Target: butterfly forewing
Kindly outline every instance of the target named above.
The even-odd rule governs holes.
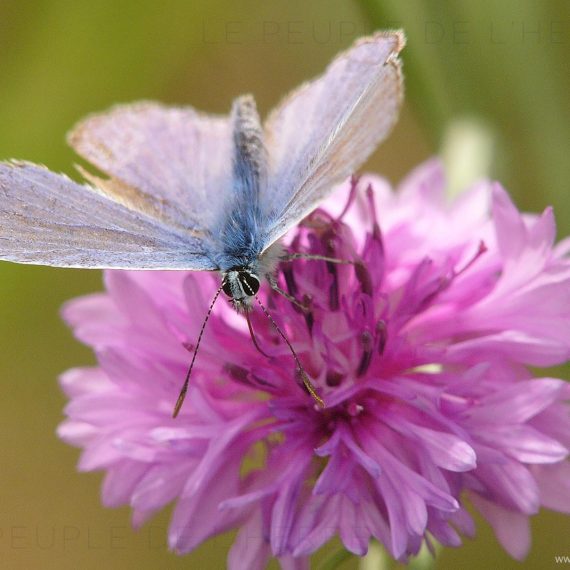
[[[396,121],[403,97],[403,90],[400,63],[397,57],[404,44],[404,34],[397,32],[381,32],[357,42],[354,46],[334,60],[323,75],[299,88],[286,98],[270,115],[265,125],[266,143],[270,158],[270,176],[262,201],[268,216],[266,248],[313,210],[335,185],[357,170],[376,147],[389,133]]]

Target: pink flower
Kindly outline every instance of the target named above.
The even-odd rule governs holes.
[[[521,215],[498,184],[480,183],[451,204],[445,202],[443,172],[437,161],[418,168],[395,192],[379,177],[363,177],[347,211],[340,213],[349,191],[348,184],[290,238],[290,249],[358,261],[357,266],[302,260],[280,265],[279,283],[311,308],[305,313],[266,287],[262,298],[292,344],[328,407],[320,410],[304,391],[289,351],[260,309],[251,316],[260,346],[272,357],[266,358],[254,348],[242,317],[219,300],[204,336],[185,405],[176,421],[170,417],[207,307],[219,283],[218,275],[174,272],[105,272],[106,292],[69,302],[63,312],[78,338],[96,351],[99,367],[69,370],[61,379],[70,401],[59,434],[65,441],[83,448],[79,470],[106,470],[102,500],[107,507],[130,505],[137,528],[172,500],[176,502],[169,533],[170,547],[184,554],[212,536],[232,528],[241,529],[229,554],[229,568],[263,568],[270,556],[279,557],[284,568],[304,567],[308,556],[336,534],[351,553],[365,555],[371,536],[381,541],[395,559],[406,560],[430,535],[445,545],[456,546],[475,529],[463,502],[469,499],[493,527],[501,544],[516,558],[524,557],[529,547],[529,519],[541,506],[566,512],[570,510],[570,466],[565,460],[570,439],[567,384],[556,378],[534,378],[528,366],[546,367],[568,361],[570,342],[570,239],[553,246],[556,225],[550,208],[541,215]]]

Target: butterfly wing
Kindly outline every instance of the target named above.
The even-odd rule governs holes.
[[[0,163],[0,259],[17,262],[67,267],[138,269],[216,269],[206,255],[207,236],[196,230],[186,230],[169,225],[159,219],[129,208],[123,204],[114,201],[91,186],[79,184],[62,175],[53,173],[43,167],[23,162]]]
[[[265,125],[265,139],[269,155],[270,167],[269,179],[263,195],[263,204],[268,221],[266,248],[313,210],[335,185],[354,172],[389,133],[396,121],[403,97],[403,88],[400,63],[397,56],[406,41],[401,31],[379,33],[358,41],[347,51],[339,55],[329,66],[323,75],[294,91],[269,116]]]
[[[232,124],[230,118],[202,114],[189,107],[184,108],[168,107],[153,102],[144,102],[117,106],[107,112],[90,116],[78,124],[68,136],[69,143],[79,155],[110,176],[110,180],[103,180],[81,170],[102,192],[131,209],[144,212],[179,228],[196,229],[211,228],[223,207],[231,190],[232,162]]]

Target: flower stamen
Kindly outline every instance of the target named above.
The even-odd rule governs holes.
[[[386,346],[388,335],[387,326],[384,320],[379,320],[376,325],[376,329],[375,331],[378,342],[378,353],[381,357],[383,354]]]
[[[368,331],[363,331],[360,336],[360,340],[363,350],[359,364],[357,369],[356,376],[359,377],[365,374],[368,369],[370,365],[372,360],[373,348],[374,340],[372,334]]]

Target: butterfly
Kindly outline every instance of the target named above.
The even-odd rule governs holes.
[[[178,108],[147,102],[116,106],[107,112],[87,117],[68,134],[68,142],[79,155],[108,176],[104,179],[78,167],[88,183],[81,184],[38,165],[20,161],[0,162],[0,260],[61,267],[174,270],[218,270],[223,276],[216,298],[222,290],[239,310],[248,311],[264,278],[273,276],[282,248],[278,245],[284,234],[310,213],[337,185],[355,171],[388,134],[396,122],[403,97],[403,86],[399,53],[406,42],[401,31],[386,31],[361,39],[334,59],[322,75],[291,92],[262,123],[251,94],[235,98],[229,116],[211,116],[188,107]],[[319,401],[308,378],[304,384]]]

